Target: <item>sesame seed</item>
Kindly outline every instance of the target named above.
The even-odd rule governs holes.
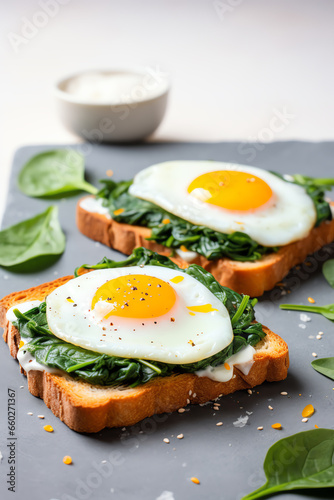
[[[253,393],[251,389],[249,389],[247,390],[248,394],[252,395],[251,394]]]
[[[314,351],[312,354],[313,357],[317,357],[317,355]]]
[[[186,401],[187,404],[190,404],[190,400],[188,398]]]
[[[200,483],[199,479],[195,477],[192,477],[191,480],[193,483],[199,485]]]
[[[313,304],[315,303],[315,301],[312,297],[308,297],[308,301]]]
[[[215,406],[212,408],[216,411],[218,411],[220,408],[216,406]]]
[[[257,430],[262,431],[263,430],[263,426],[259,426],[258,428],[257,426]]]
[[[319,330],[318,335],[323,335],[325,333],[321,331],[320,332]]]
[[[308,422],[308,418],[303,418],[302,421],[304,423]]]
[[[43,419],[45,418],[44,415],[38,415],[38,418]]]
[[[189,393],[188,393],[190,397],[192,394],[192,390],[189,390]]]
[[[281,392],[280,394],[283,396],[287,396],[289,394],[286,392]]]
[[[319,333],[316,337],[316,339],[320,340],[321,338],[322,340],[322,335],[319,335]]]
[[[184,413],[185,411],[185,409],[184,408],[180,408],[179,410],[178,408],[178,413]]]
[[[164,443],[169,444],[170,442],[171,441],[167,438],[164,438],[163,441]]]
[[[32,412],[28,412],[27,415],[33,415],[33,413]]]
[[[196,395],[198,394],[194,393],[193,394],[193,398],[196,398]]]
[[[182,434],[177,435],[177,439],[183,439],[184,437],[185,436],[181,433]]]
[[[273,408],[270,404],[268,407],[269,410],[273,410]]]
[[[223,422],[220,422],[216,423],[216,426],[222,426],[223,424]]]

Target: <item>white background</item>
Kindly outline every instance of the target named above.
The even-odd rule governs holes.
[[[1,0],[1,84],[0,215],[4,204],[7,179],[13,154],[18,147],[26,144],[75,142],[79,140],[63,128],[57,117],[52,91],[54,82],[64,75],[84,69],[137,65],[159,66],[168,70],[172,79],[172,90],[165,119],[152,140],[271,140],[293,139],[315,140],[334,139],[334,67],[333,60],[334,38],[334,1],[326,0],[121,0]],[[27,21],[44,24],[31,37],[15,38],[26,34]],[[56,12],[45,21],[37,15],[49,1]],[[290,116],[275,131],[270,129],[277,112]]]

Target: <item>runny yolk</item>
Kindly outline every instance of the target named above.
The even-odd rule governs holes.
[[[260,207],[268,202],[272,196],[272,191],[269,185],[262,179],[252,174],[238,171],[222,170],[224,171],[214,171],[201,175],[192,181],[188,188],[188,193],[208,203],[230,210],[244,211],[253,210]]]
[[[94,295],[92,303],[92,310],[99,301],[105,301],[110,304],[110,311],[104,316],[105,320],[111,316],[118,316],[130,318],[152,318],[161,316],[169,312],[173,307],[177,299],[177,295],[172,286],[168,283],[158,278],[151,276],[134,274],[122,276],[111,280],[102,285]]]

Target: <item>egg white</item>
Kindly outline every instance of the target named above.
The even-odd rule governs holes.
[[[203,225],[219,232],[229,234],[239,231],[247,234],[260,244],[268,247],[285,245],[306,237],[314,226],[316,221],[316,211],[312,200],[302,187],[288,183],[269,172],[254,167],[220,162],[206,161],[171,161],[154,165],[141,171],[135,176],[134,181],[129,190],[130,194],[136,197],[150,201],[171,213],[196,225]],[[240,171],[252,174],[264,180],[271,187],[274,201],[270,204],[248,212],[227,210],[201,200],[187,191],[188,187],[194,179],[203,174],[220,170],[229,170]]]
[[[233,330],[227,309],[207,288],[195,279],[182,272],[163,267],[151,266],[140,267],[136,267],[96,270],[69,281],[52,292],[46,299],[48,325],[53,334],[67,342],[93,351],[126,358],[138,358],[176,364],[196,362],[216,354],[230,344],[233,339]],[[90,309],[95,292],[105,283],[117,277],[132,274],[140,274],[154,276],[169,283],[174,288],[179,300],[168,314],[152,319],[127,318],[111,316],[107,320],[103,320],[103,301],[98,302],[93,310]],[[205,305],[210,303],[217,310],[207,313],[197,312],[190,316],[188,307]],[[176,284],[169,281],[176,276],[183,276],[183,280]],[[68,302],[68,296],[75,302]]]

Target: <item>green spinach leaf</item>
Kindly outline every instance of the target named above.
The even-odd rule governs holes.
[[[85,265],[80,268],[93,269],[99,269],[147,264],[172,268],[189,274],[206,286],[215,296],[225,304],[231,317],[236,317],[233,327],[234,335],[234,341],[221,351],[210,357],[195,363],[179,365],[136,359],[121,358],[98,353],[72,345],[54,336],[48,327],[46,315],[46,302],[23,314],[16,310],[17,321],[15,323],[26,343],[24,347],[42,364],[65,371],[74,377],[80,378],[94,384],[105,385],[124,384],[134,386],[145,383],[157,376],[167,376],[173,373],[193,373],[210,365],[215,366],[223,364],[230,356],[236,353],[243,347],[247,345],[255,345],[266,336],[260,323],[254,323],[254,302],[249,302],[249,297],[244,298],[240,295],[222,286],[214,279],[212,275],[200,267],[192,264],[186,271],[181,269],[169,259],[144,248],[137,248],[128,258],[120,262],[111,261],[105,258],[98,264],[94,266]]]
[[[254,500],[260,498],[266,497],[279,492],[303,489],[328,488],[334,487],[334,430],[328,429],[317,429],[295,434],[289,437],[282,439],[274,444],[269,450],[265,458],[264,465],[264,469],[267,480],[266,484],[257,490],[245,496],[242,500]]]
[[[94,194],[99,190],[84,180],[84,157],[73,149],[59,149],[57,150],[49,151],[38,154],[30,159],[23,167],[18,178],[18,185],[21,191],[28,196],[35,197],[44,197],[70,193],[74,191],[81,190]]]
[[[28,262],[38,257],[55,255],[59,255],[63,253],[65,248],[65,236],[60,226],[58,219],[58,208],[55,206],[51,206],[44,212],[10,227],[0,231],[0,265],[5,267],[14,266]]]
[[[317,359],[311,362],[313,368],[320,373],[333,380],[334,380],[334,357],[330,357],[332,358],[323,358]]]
[[[330,304],[323,306],[307,306],[301,305],[285,304],[281,304],[279,309],[288,310],[292,310],[301,311],[319,314],[323,315],[326,318],[330,320],[334,321],[334,304]]]
[[[326,261],[323,266],[322,271],[325,278],[331,287],[334,288],[334,259],[329,259],[331,260]]]

